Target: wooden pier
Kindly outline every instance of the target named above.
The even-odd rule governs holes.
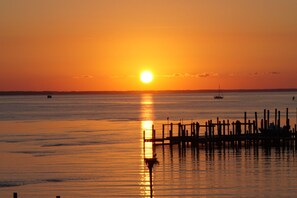
[[[162,125],[162,133],[157,135],[154,126],[152,126],[152,133],[151,138],[145,137],[145,130],[143,136],[145,142],[151,142],[155,145],[191,144],[193,146],[210,146],[212,147],[225,145],[240,146],[243,144],[248,145],[280,145],[290,143],[294,144],[297,149],[297,144],[296,123],[293,128],[290,125],[289,112],[287,107],[286,111],[285,124],[281,127],[281,112],[275,109],[274,114],[274,119],[269,118],[271,114],[269,110],[264,109],[263,118],[258,123],[258,115],[256,111],[254,114],[254,120],[247,120],[247,112],[244,112],[243,121],[238,120],[230,122],[229,120],[220,120],[218,117],[215,121],[209,120],[204,123],[194,122],[185,124],[180,122],[178,123],[168,123]]]

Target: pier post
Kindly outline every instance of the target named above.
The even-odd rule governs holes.
[[[199,135],[200,125],[197,121],[196,123],[196,137],[199,138]]]
[[[178,137],[182,136],[181,135],[181,123],[178,123]]]
[[[235,124],[236,123],[232,122],[232,133],[230,134],[234,135],[235,128]]]
[[[222,134],[222,130],[221,121],[219,121],[218,124],[217,128],[218,126],[218,135],[221,136]]]
[[[256,122],[254,119],[252,125],[253,125],[253,129],[251,130],[253,130],[252,134],[253,132],[252,136],[254,147],[255,145],[255,138],[259,138],[258,137],[256,134]]]
[[[171,123],[170,126],[170,132],[169,130],[170,134],[169,133],[170,136],[170,140],[172,138],[173,134],[173,123]]]
[[[227,121],[227,129],[229,135],[230,132],[230,127],[229,118]]]
[[[225,138],[226,133],[225,135],[225,120],[223,120],[223,135]]]
[[[241,126],[241,122],[238,120],[237,119],[235,126],[236,124],[236,130],[235,128],[236,134],[234,136],[234,140],[237,141],[239,147],[241,147],[241,131],[242,133]]]
[[[290,126],[289,122],[288,113],[288,108],[286,108],[286,125],[288,130],[290,128],[289,124]]]
[[[251,142],[252,127],[251,121],[249,119],[248,122],[248,131],[246,135],[246,145],[248,141],[248,146],[250,146]]]
[[[248,113],[244,112],[244,134],[247,134],[247,126],[246,128],[247,122],[247,114]]]
[[[222,129],[221,125],[221,121],[219,121],[217,126],[218,128],[218,135],[221,142]]]
[[[235,128],[235,124],[233,120],[232,124],[232,128],[231,137],[231,146],[234,147],[234,140]]]
[[[56,198],[60,198],[60,196],[56,196]]]
[[[253,128],[252,133],[255,134],[256,132],[256,121],[254,119],[253,124]]]
[[[211,140],[212,138],[212,120],[209,120],[209,126],[208,124],[209,130],[209,136]]]
[[[278,111],[278,118],[277,125],[280,129],[280,111]]]
[[[264,118],[263,122],[264,126],[264,130],[268,129],[267,128],[266,121],[266,109],[264,109]]]
[[[277,109],[275,109],[275,121],[274,124],[275,122],[275,127],[277,127]]]
[[[240,137],[241,133],[241,123],[238,119],[236,122],[236,135],[239,135]]]
[[[206,122],[205,125],[205,138],[207,141],[208,133],[208,122]]]
[[[143,140],[147,139],[146,138],[145,134],[145,130],[143,130]]]
[[[163,123],[162,128],[162,142],[164,142],[165,134],[165,125]]]
[[[258,119],[257,112],[255,112],[255,130],[258,130]]]
[[[295,124],[295,148],[297,151],[297,135],[296,126],[297,124]]]
[[[267,112],[267,129],[268,129],[270,125],[270,120],[269,122],[270,118],[269,120],[270,115],[270,111],[268,109]]]
[[[248,134],[251,134],[252,132],[252,127],[251,122],[252,121],[248,120]]]
[[[13,198],[17,198],[18,196],[16,192],[13,193]]]
[[[217,117],[217,133],[219,136],[219,117]]]
[[[155,142],[155,138],[156,136],[155,132],[154,125],[152,125],[152,141]]]

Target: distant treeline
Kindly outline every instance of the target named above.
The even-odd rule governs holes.
[[[132,93],[130,94],[135,94],[140,93],[138,94],[145,93],[208,93],[217,92],[217,90],[211,89],[203,90],[157,90],[131,91],[0,91],[0,96],[11,95],[79,95],[83,94],[87,95],[96,94],[127,94]],[[220,91],[224,92],[296,92],[297,88],[293,88],[295,89],[224,89]]]

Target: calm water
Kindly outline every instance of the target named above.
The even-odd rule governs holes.
[[[0,172],[0,197],[12,197],[12,192],[18,192],[21,198],[54,197],[58,195],[64,198],[99,197],[150,197],[149,172],[144,162],[144,157],[152,154],[150,144],[143,148],[142,131],[150,128],[153,123],[158,133],[161,129],[161,123],[181,120],[185,122],[214,119],[218,116],[222,119],[243,119],[243,111],[247,112],[249,118],[253,118],[255,111],[262,117],[264,107],[274,112],[275,107],[281,111],[283,125],[285,110],[288,106],[291,125],[296,124],[296,115],[297,101],[291,99],[297,92],[260,92],[238,93],[224,93],[225,98],[221,100],[213,100],[213,93],[137,94],[64,95],[54,95],[53,99],[48,99],[44,96],[0,96],[0,151],[1,155]],[[209,151],[203,149],[198,151],[190,148],[180,151],[177,145],[171,149],[165,146],[156,148],[157,157],[160,164],[153,169],[153,193],[155,197],[194,197],[295,197],[297,190],[297,158],[295,150],[285,149],[232,149]]]

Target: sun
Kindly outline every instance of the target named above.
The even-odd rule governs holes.
[[[152,72],[148,71],[144,71],[140,74],[140,78],[141,82],[145,83],[146,84],[150,83],[150,81],[151,83],[153,79],[153,75]]]

